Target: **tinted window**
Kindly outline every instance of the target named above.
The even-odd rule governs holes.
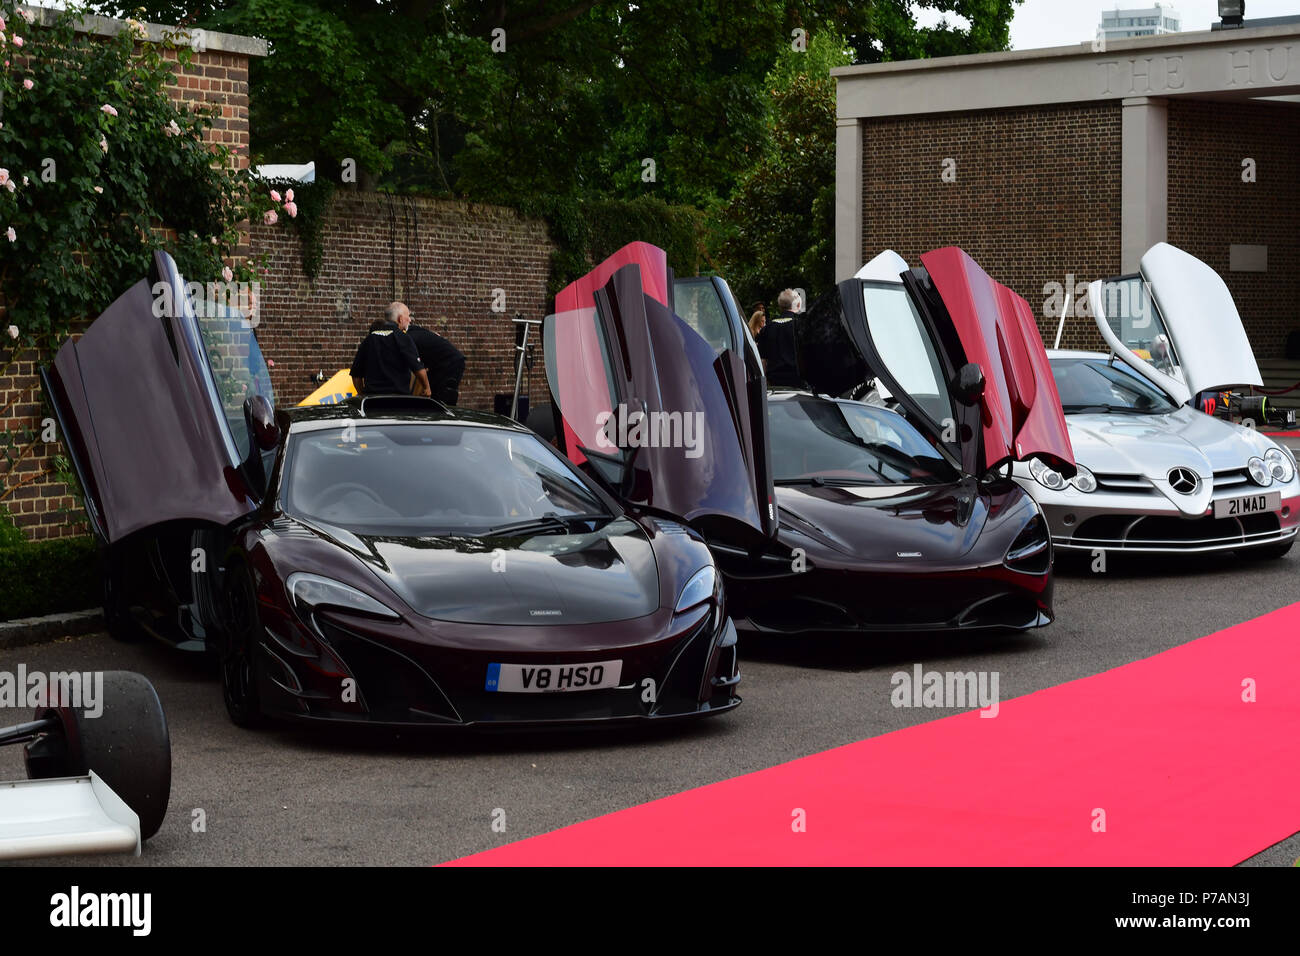
[[[718,352],[739,345],[733,341],[732,328],[718,290],[710,278],[706,277],[677,279],[674,283],[674,311]]]
[[[197,326],[224,416],[240,458],[251,448],[243,411],[244,400],[260,393],[274,405],[274,395],[268,368],[248,320],[238,311],[211,301],[195,301],[193,305]]]
[[[408,424],[368,425],[358,422],[350,426],[292,433],[284,481],[283,505],[289,513],[362,532],[410,535],[457,533],[471,534],[549,514],[560,516],[605,513],[605,507],[562,458],[532,435],[453,424]]]
[[[937,483],[957,480],[956,470],[901,416],[888,410],[856,403],[809,398],[769,402],[768,418],[774,475],[777,482],[816,477],[874,484],[895,483]]]

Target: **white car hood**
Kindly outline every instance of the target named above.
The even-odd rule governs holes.
[[[1066,415],[1067,426],[1077,462],[1098,474],[1143,475],[1188,515],[1202,514],[1211,500],[1213,472],[1244,468],[1251,457],[1262,455],[1274,442],[1251,429],[1208,416],[1185,405],[1166,415],[1092,414]],[[1204,480],[1200,493],[1191,495],[1174,494],[1168,487],[1168,471],[1179,466],[1190,468]]]

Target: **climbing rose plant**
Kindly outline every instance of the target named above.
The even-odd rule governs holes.
[[[256,279],[254,263],[234,258],[241,224],[269,207],[264,189],[251,189],[248,174],[237,170],[230,148],[204,141],[215,115],[210,109],[194,109],[168,95],[175,82],[173,63],[187,64],[193,55],[182,35],[164,43],[144,42],[145,27],[132,21],[112,38],[76,31],[82,9],[34,13],[0,2],[0,301],[7,309],[6,323],[18,327],[23,343],[47,349],[57,345],[72,327],[93,317],[145,274],[154,248],[169,250],[187,279],[214,280],[228,267],[237,281]]]

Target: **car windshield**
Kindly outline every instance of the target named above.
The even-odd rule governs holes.
[[[1105,412],[1123,412],[1161,414],[1174,411],[1177,406],[1165,393],[1120,362],[1111,363],[1103,359],[1055,359],[1050,363],[1063,408],[1066,413]]]
[[[769,429],[774,478],[777,484],[817,483],[870,484],[931,484],[951,482],[959,478],[956,469],[901,416],[889,410],[858,403],[808,397],[769,402]]]
[[[458,424],[396,423],[385,424],[339,421],[337,427],[291,432],[285,467],[283,506],[289,514],[334,525],[359,533],[411,536],[451,534],[474,535],[542,522],[558,526],[584,518],[609,519],[608,509],[565,461],[533,435],[508,430]]]

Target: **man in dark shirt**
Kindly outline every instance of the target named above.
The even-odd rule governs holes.
[[[385,311],[385,317],[404,331],[414,344],[426,370],[433,398],[448,405],[457,405],[458,393],[466,362],[466,356],[448,340],[429,329],[412,323],[409,307],[400,302],[393,302]]]
[[[755,341],[763,360],[768,386],[802,387],[803,383],[799,374],[796,357],[795,323],[798,294],[789,288],[778,294],[777,303],[781,311],[778,317],[770,321],[762,328]]]
[[[411,394],[411,376],[415,375],[418,381],[415,394],[429,394],[428,376],[414,344],[395,322],[375,323],[356,351],[350,370],[357,395],[392,394]]]

